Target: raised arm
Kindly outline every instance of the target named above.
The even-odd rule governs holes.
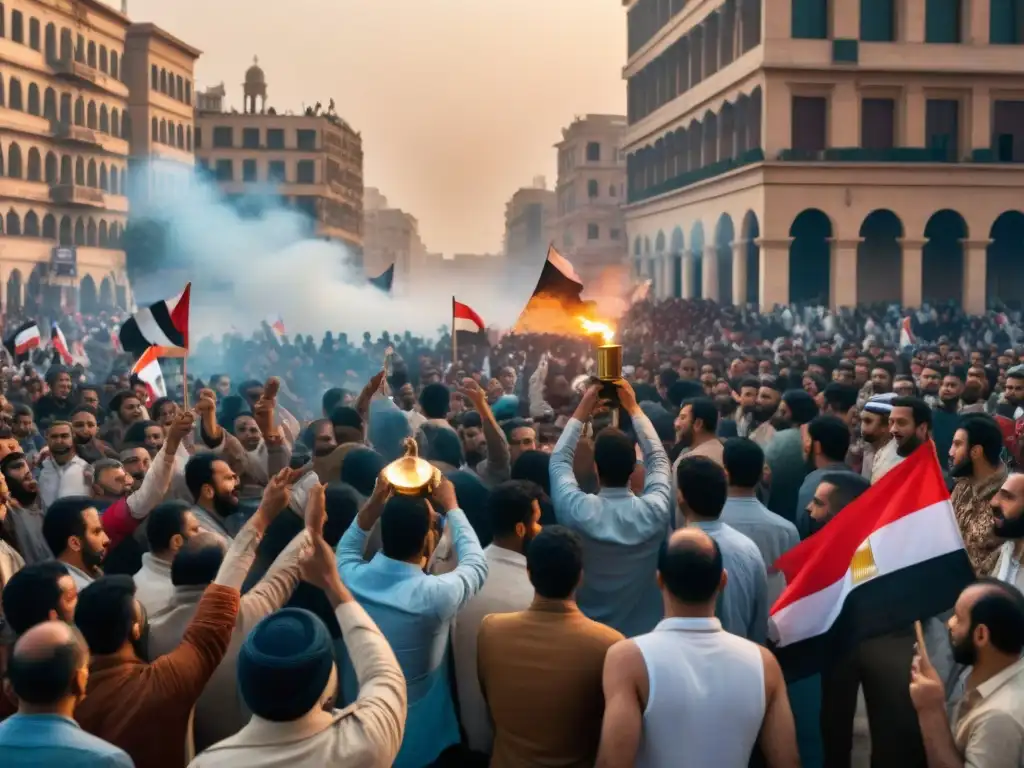
[[[671,463],[663,445],[651,421],[639,406],[634,392],[630,384],[624,380],[618,380],[616,384],[620,404],[629,415],[644,457],[645,481],[643,492],[644,498],[653,497],[657,504],[662,505],[668,510],[672,508],[671,485]]]
[[[552,500],[560,523],[572,526],[580,521],[588,497],[580,488],[574,471],[574,460],[577,446],[585,424],[589,419],[598,402],[601,388],[597,383],[589,387],[575,411],[573,416],[566,425],[552,453],[549,467]]]
[[[367,538],[371,530],[380,518],[385,504],[392,490],[382,474],[378,478],[373,493],[344,534],[338,544],[336,555],[337,567],[342,577],[346,579],[352,570],[364,564],[363,554]]]
[[[454,571],[435,577],[434,588],[442,590],[443,595],[438,612],[440,619],[445,620],[457,614],[483,586],[488,572],[487,561],[477,536],[464,512],[458,507],[454,488],[448,478],[443,478],[434,498],[442,505],[448,525],[452,527],[454,544],[458,564]]]
[[[599,749],[595,768],[620,768],[634,765],[641,741],[643,714],[646,705],[649,688],[646,666],[640,648],[630,640],[624,640],[612,646],[608,651],[605,659],[603,675],[603,687],[605,706]]]
[[[503,431],[499,426],[487,401],[486,393],[474,379],[466,378],[459,392],[473,404],[474,409],[479,413],[487,447],[487,458],[485,464],[485,473],[489,482],[498,483],[508,479],[510,475],[510,456],[509,447]]]
[[[181,412],[175,419],[168,430],[164,445],[156,456],[150,469],[146,474],[139,488],[128,497],[127,502],[132,517],[138,520],[145,519],[149,514],[164,498],[169,490],[175,470],[176,457],[182,442],[194,427],[194,415],[189,412]]]

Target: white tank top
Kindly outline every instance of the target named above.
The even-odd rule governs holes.
[[[635,768],[746,768],[760,731],[765,713],[765,688],[763,662],[759,647],[754,643],[722,630],[716,618],[669,618],[660,622],[652,633],[633,638],[643,655],[649,678],[649,695],[643,721],[643,733]]]

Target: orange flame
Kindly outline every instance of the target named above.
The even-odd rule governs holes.
[[[601,335],[606,343],[611,343],[614,338],[615,330],[608,325],[585,317],[580,317],[579,320],[584,330],[591,335]]]

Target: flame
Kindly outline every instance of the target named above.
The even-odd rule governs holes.
[[[609,325],[580,316],[579,320],[584,330],[591,335],[601,335],[606,343],[611,343],[614,338],[615,331]]]

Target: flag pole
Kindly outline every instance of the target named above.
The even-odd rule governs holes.
[[[188,351],[186,348],[186,354],[182,358],[183,395],[183,407],[185,411],[189,411],[189,386],[187,368],[187,363]]]
[[[452,342],[452,365],[451,380],[454,381],[457,375],[457,365],[458,361],[457,352],[457,334],[455,328],[455,298],[453,294],[452,299],[452,324],[451,328]]]

